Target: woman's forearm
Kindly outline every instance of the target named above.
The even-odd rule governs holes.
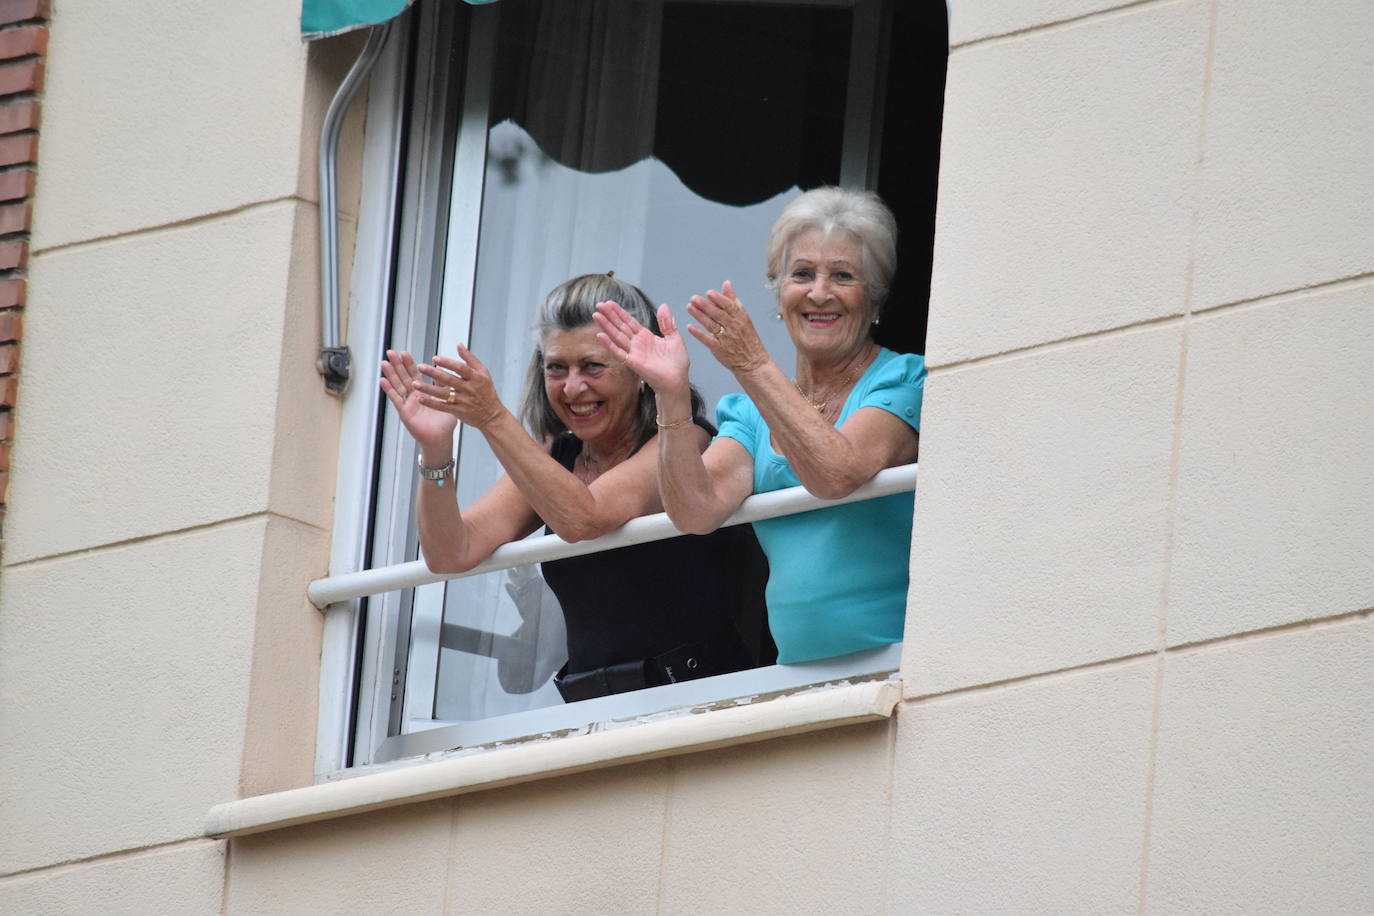
[[[794,385],[774,362],[749,372],[736,374],[737,379],[765,421],[773,438],[775,450],[786,457],[792,469],[807,491],[820,498],[833,499],[845,496],[870,479],[883,466],[877,454],[863,450],[827,421],[803,398]]]
[[[449,573],[466,571],[481,562],[485,557],[471,557],[469,549],[471,540],[467,523],[460,510],[456,495],[456,470],[447,474],[441,487],[439,481],[420,479],[417,486],[416,507],[417,524],[421,551],[430,571]],[[445,448],[436,443],[420,449],[420,460],[426,467],[437,468],[446,465],[452,457],[452,440]]]
[[[587,484],[561,465],[538,443],[532,438],[508,410],[480,430],[508,475],[546,525],[566,541],[575,542],[595,538],[619,527],[636,515],[642,500],[629,493],[619,493],[600,500]]]
[[[690,392],[681,392],[676,394],[657,394],[659,417],[672,428],[661,429],[658,438],[658,484],[665,511],[679,530],[691,534],[707,534],[717,529],[741,502],[721,493],[720,488],[708,469],[692,422]]]

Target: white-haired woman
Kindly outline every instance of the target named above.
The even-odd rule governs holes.
[[[721,431],[703,454],[692,441],[688,355],[667,305],[657,315],[664,336],[653,335],[629,314],[608,304],[598,314],[602,341],[655,389],[659,414],[658,481],[666,510],[679,530],[701,533],[715,530],[750,494],[800,485],[823,499],[847,495],[882,469],[915,461],[925,370],[922,357],[879,348],[871,334],[895,271],[896,224],[890,210],[872,193],[820,187],[789,203],[770,232],[767,276],[798,355],[791,379],[770,357],[730,284],[691,299],[686,310],[701,324],[688,329],[736,377],[744,393],[723,398],[716,413]],[[905,493],[753,524],[769,561],[768,615],[780,662],[797,662],[845,654],[902,640],[914,497]]]
[[[419,538],[427,566],[437,572],[464,572],[480,563],[502,544],[528,536],[542,524],[569,542],[599,537],[638,516],[662,511],[656,477],[658,434],[653,393],[598,338],[593,318],[597,304],[609,299],[654,331],[653,310],[643,291],[608,274],[580,276],[557,286],[543,301],[521,410],[527,428],[500,402],[487,369],[461,344],[456,358],[436,356],[429,364],[416,364],[408,352],[387,351],[380,384],[419,446],[420,484],[417,495]],[[543,563],[543,575],[560,602],[565,616],[569,662],[554,680],[565,699],[571,701],[746,668],[753,663],[734,626],[734,618],[751,599],[739,573],[740,539],[684,537]],[[453,434],[459,420],[481,432],[507,473],[467,510],[459,508],[454,489]],[[676,432],[682,446],[700,453],[713,430],[700,416],[701,398],[689,386],[686,390],[688,420]]]

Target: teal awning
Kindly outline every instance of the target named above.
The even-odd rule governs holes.
[[[413,0],[302,0],[301,33],[303,38],[311,39],[329,36],[389,21],[405,10]],[[496,0],[465,0],[471,4],[490,3]]]

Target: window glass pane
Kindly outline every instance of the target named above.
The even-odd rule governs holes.
[[[797,4],[650,3],[637,0],[503,3],[491,98],[470,346],[489,367],[505,404],[518,405],[532,347],[534,308],[548,290],[575,274],[610,271],[644,289],[654,302],[669,302],[684,325],[686,299],[729,278],[751,313],[777,363],[789,370],[795,357],[784,327],[772,319],[773,297],[764,287],[766,233],[782,207],[804,187],[839,180],[851,14],[848,9]],[[479,719],[563,702],[548,679],[566,658],[565,631],[557,603],[534,567],[451,581],[431,612],[430,626],[443,605],[433,715],[442,721]],[[460,447],[458,494],[469,506],[502,472],[480,434],[465,430]],[[694,379],[710,405],[738,386],[701,345],[688,337]],[[412,640],[412,670],[435,668],[433,655],[416,665],[413,652],[434,653],[434,639]],[[478,176],[458,174],[454,188],[477,188]],[[430,711],[410,709],[413,727]],[[426,618],[417,596],[416,626]],[[456,341],[443,340],[439,349],[450,353]]]

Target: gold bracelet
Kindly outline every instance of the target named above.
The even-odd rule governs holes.
[[[661,415],[656,415],[655,420],[657,427],[661,430],[670,430],[675,429],[693,420],[692,416],[683,419],[672,423],[664,423],[662,419]]]

